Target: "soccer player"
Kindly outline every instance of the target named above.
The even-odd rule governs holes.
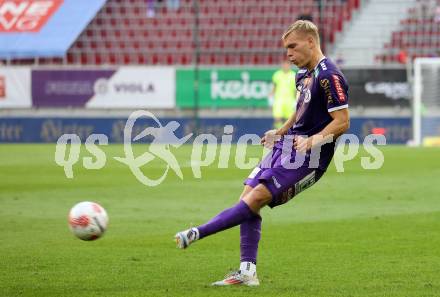
[[[269,100],[272,106],[273,111],[274,123],[274,128],[278,129],[283,125],[286,120],[290,117],[295,108],[296,102],[295,74],[295,72],[291,68],[288,60],[284,60],[282,64],[282,68],[276,71],[272,76],[273,88],[269,96]]]
[[[309,21],[298,20],[289,27],[281,38],[286,49],[289,60],[299,68],[296,79],[296,84],[299,95],[296,110],[280,129],[267,131],[261,140],[264,146],[272,145],[273,149],[251,173],[244,183],[245,185],[239,201],[236,205],[223,211],[203,225],[179,232],[175,236],[178,248],[186,248],[196,241],[221,231],[240,225],[240,239],[241,261],[239,270],[230,274],[224,279],[212,284],[221,286],[239,284],[256,287],[259,283],[256,272],[257,254],[261,233],[261,224],[260,209],[268,204],[272,208],[285,203],[320,179],[325,172],[333,156],[336,138],[345,132],[349,127],[348,96],[348,88],[345,78],[335,64],[323,55],[320,46],[320,39],[316,25]],[[300,155],[305,156],[303,165],[295,169],[285,166],[285,156],[283,147],[290,148],[289,161],[296,160]],[[311,156],[318,146],[321,150],[317,164]],[[282,138],[273,145],[273,140],[277,136]]]

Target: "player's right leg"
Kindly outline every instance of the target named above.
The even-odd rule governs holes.
[[[199,239],[199,233],[198,229],[194,228],[191,228],[186,230],[179,232],[175,235],[175,239],[176,243],[179,248],[184,249],[188,247],[194,241]],[[248,185],[245,185],[242,193],[240,197],[239,201],[253,189],[254,188]]]
[[[200,226],[179,232],[175,236],[177,247],[182,248],[186,248],[195,241],[216,233],[233,227],[239,225],[245,221],[258,215],[260,209],[269,203],[272,199],[271,194],[262,184],[260,184],[251,191],[233,207],[226,209],[213,218],[205,224]]]
[[[230,219],[225,220],[224,216],[234,218],[239,221],[234,223],[232,226],[238,225],[252,217],[259,216],[259,209],[252,211],[242,198],[247,197],[259,183],[259,178],[266,169],[271,167],[273,160],[277,158],[281,151],[279,151],[275,157],[274,153],[269,154],[261,161],[260,165],[253,170],[245,181],[245,187],[240,197],[239,203],[232,208],[224,210],[224,211],[212,219],[206,224],[201,226],[203,231],[209,231],[201,236],[199,228],[192,228],[179,232],[175,235],[175,239],[178,248],[185,249],[192,243],[207,234],[213,234],[210,227],[216,227],[214,233],[225,229],[219,228],[218,227],[226,223],[230,224]],[[267,197],[261,197],[269,200],[270,202],[271,197],[269,192],[266,193],[258,191],[259,195],[270,195]],[[256,195],[252,196],[256,198],[261,198]]]
[[[191,243],[199,239],[199,233],[197,229],[198,228],[192,228],[176,233],[175,237],[175,241],[178,248],[183,249],[187,248]]]
[[[246,184],[245,184],[242,192],[238,201],[242,200],[244,196],[245,196],[253,190],[254,186],[253,186]]]

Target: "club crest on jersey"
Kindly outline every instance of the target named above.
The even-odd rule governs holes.
[[[303,88],[310,88],[312,83],[312,78],[310,77],[308,77],[304,79],[303,84]]]
[[[311,91],[309,89],[305,89],[304,93],[303,91],[304,97],[304,103],[306,103],[310,102],[311,98]]]
[[[304,103],[306,103],[310,102],[311,98],[311,93],[310,88],[312,84],[312,78],[310,77],[308,77],[304,79],[302,84],[301,87],[301,94],[303,95],[303,99]]]

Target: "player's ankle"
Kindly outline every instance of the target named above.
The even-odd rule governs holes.
[[[200,238],[200,233],[198,229],[194,227],[192,227],[191,230],[195,233],[193,241],[199,240]]]
[[[247,276],[255,276],[256,274],[256,264],[252,262],[246,261],[240,263],[240,273],[241,273]]]

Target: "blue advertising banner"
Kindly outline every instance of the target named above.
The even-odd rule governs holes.
[[[127,118],[1,118],[0,123],[0,143],[55,143],[60,136],[66,133],[78,134],[83,143],[89,135],[96,133],[107,135],[110,143],[123,143],[124,129]],[[405,144],[411,137],[412,133],[411,118],[352,118],[349,133],[355,134],[362,140],[368,135],[374,133],[383,133],[387,139],[387,144]],[[272,127],[272,118],[203,118],[199,121],[201,129],[197,134],[208,133],[215,135],[219,141],[224,133],[224,125],[233,125],[233,142],[237,141],[239,137],[245,134],[254,134],[261,135]],[[191,118],[160,118],[160,123],[164,126],[172,121],[177,121],[180,125],[175,131],[175,135],[179,138],[193,132],[194,122]],[[132,132],[139,132],[148,127],[158,127],[157,123],[154,119],[140,118],[136,122]]]
[[[73,43],[90,22],[105,3],[105,0],[48,0],[44,1],[32,0],[24,1],[4,0],[0,2],[0,57],[5,59],[22,58],[47,57],[63,57]]]

